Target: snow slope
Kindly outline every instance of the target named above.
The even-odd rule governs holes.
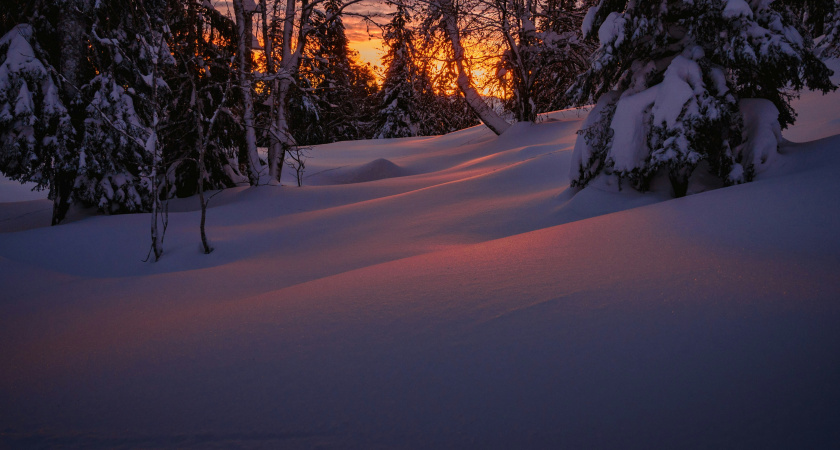
[[[568,190],[568,164],[582,112],[563,111],[536,125],[518,124],[498,139],[481,126],[440,137],[340,143],[314,148],[304,186],[228,189],[212,199],[207,231],[216,249],[210,256],[199,253],[197,200],[174,200],[161,262],[141,263],[148,249],[149,215],[83,217],[60,227],[36,227],[43,201],[0,204],[0,227],[12,232],[0,234],[0,447],[187,448],[833,448],[840,444],[840,193],[840,129],[812,128],[819,141],[787,144],[775,165],[755,182],[670,200],[667,192],[639,193],[597,185],[576,193]],[[840,120],[840,109],[824,109],[825,124]]]

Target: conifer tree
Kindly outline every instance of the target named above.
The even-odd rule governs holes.
[[[172,14],[172,47],[176,57],[173,73],[167,81],[172,87],[174,97],[168,126],[163,130],[168,181],[166,195],[184,197],[198,193],[200,177],[204,176],[203,182],[206,189],[220,189],[248,182],[248,170],[241,171],[239,167],[249,167],[248,154],[239,152],[240,148],[245,146],[245,126],[236,118],[242,115],[231,112],[233,102],[222,103],[223,99],[235,98],[234,93],[228,92],[230,84],[236,79],[238,36],[235,23],[215,9],[196,0],[175,4]],[[202,129],[218,109],[221,109],[206,145],[202,144]],[[201,158],[205,167],[198,167]],[[205,153],[200,159],[200,151]]]
[[[541,45],[537,65],[537,72],[532,89],[536,112],[541,113],[567,108],[570,100],[565,95],[570,86],[588,69],[589,60],[595,48],[591,40],[585,39],[581,32],[581,26],[585,13],[595,0],[578,1],[566,0],[547,0],[543,6],[544,10],[538,22],[538,29]]]
[[[776,0],[775,9],[786,15],[791,24],[797,27],[802,35],[806,37],[816,38],[826,33],[827,28],[835,10],[836,0]]]
[[[60,82],[49,68],[46,56],[37,44],[34,27],[29,24],[19,24],[12,27],[0,40],[0,172],[13,180],[36,183],[38,188],[52,188],[58,171],[64,167],[73,165],[73,149],[76,132],[72,125],[69,113],[60,94]]]
[[[835,58],[840,57],[840,0],[834,0],[833,11],[828,18],[825,25],[825,33],[824,37],[820,43],[818,49],[819,53],[822,58]]]
[[[355,68],[351,59],[351,53],[342,18],[337,14],[341,5],[341,0],[328,0],[325,4],[326,13],[331,19],[326,21],[313,38],[313,43],[318,45],[312,59],[312,71],[317,74],[318,80],[316,90],[323,128],[328,134],[326,141],[359,139],[357,119],[358,104],[359,97],[353,86]]]
[[[646,189],[654,176],[661,171],[668,174],[675,196],[685,195],[689,177],[702,160],[725,183],[747,182],[776,155],[779,137],[778,128],[792,123],[795,115],[789,104],[789,89],[798,90],[805,86],[825,92],[834,88],[829,81],[830,71],[814,55],[809,43],[769,2],[761,0],[697,0],[690,2],[663,0],[644,2],[603,0],[597,8],[592,8],[583,23],[584,30],[597,31],[600,44],[590,68],[571,92],[578,103],[597,102],[579,135],[574,152],[571,176],[573,186],[583,186],[599,174],[612,174],[640,189]],[[776,132],[769,124],[761,136],[756,135],[756,124],[776,122]],[[745,102],[749,98],[765,99],[758,102]],[[764,117],[754,121],[756,114]]]
[[[40,138],[28,141],[29,166],[39,166],[37,181],[28,175],[17,179],[35,182],[50,189],[50,198],[54,200],[53,225],[61,222],[73,200],[109,212],[138,211],[148,208],[148,169],[152,158],[144,144],[149,135],[149,109],[135,108],[136,103],[148,105],[146,94],[154,87],[166,86],[161,77],[153,73],[151,61],[161,55],[171,58],[167,50],[158,51],[165,43],[159,30],[150,20],[154,13],[131,2],[93,2],[85,0],[73,0],[63,5],[37,1],[25,17],[17,17],[18,21],[32,20],[32,24],[21,24],[5,35],[21,47],[0,48],[0,57],[10,63],[26,53],[28,64],[39,74],[42,92],[29,90],[31,105],[31,122]],[[4,128],[0,132],[7,144],[16,132]],[[4,173],[11,174],[18,169],[2,167]],[[21,146],[3,147],[4,154]],[[21,88],[20,82],[13,82],[9,86]],[[9,92],[5,92],[3,105],[7,104]],[[22,42],[27,42],[30,47],[23,49]]]
[[[163,10],[138,9],[130,2],[97,2],[91,12],[93,17],[89,39],[91,52],[89,58],[97,74],[80,88],[80,98],[85,104],[82,136],[78,150],[74,199],[85,205],[94,206],[107,213],[148,211],[151,207],[153,184],[160,181],[151,178],[155,156],[154,151],[144,147],[145,143],[154,132],[154,116],[160,112],[170,89],[164,79],[166,69],[175,65],[164,35]]]
[[[291,127],[297,141],[308,145],[366,138],[371,106],[370,98],[376,93],[375,77],[369,68],[357,62],[358,56],[350,47],[341,15],[342,0],[328,0],[324,6],[324,13],[313,18],[314,31],[305,51],[305,58],[296,84],[297,88],[291,100],[293,113],[291,120]]]
[[[422,66],[418,65],[418,53],[413,43],[414,35],[408,25],[411,19],[409,12],[403,4],[398,3],[389,24],[384,28],[383,41],[389,48],[383,59],[386,70],[381,93],[380,109],[377,115],[374,138],[404,137],[435,134],[434,120],[432,116],[435,109],[435,97],[429,76]]]
[[[158,200],[177,191],[187,196],[195,193],[197,175],[192,114],[207,108],[219,107],[220,83],[230,78],[233,31],[231,20],[196,1],[152,0],[145,1],[69,0],[61,4],[40,0],[18,10],[15,17],[4,13],[3,24],[18,23],[0,41],[0,171],[13,179],[34,182],[50,191],[49,197],[54,200],[54,225],[62,220],[72,202],[108,213],[148,211],[156,208]],[[228,186],[240,178],[234,153],[242,134],[242,127],[226,114],[221,117],[206,159],[211,187]],[[185,88],[184,76],[192,77],[201,87],[197,92]]]

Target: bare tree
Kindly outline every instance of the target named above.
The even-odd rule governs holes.
[[[585,12],[592,0],[574,2],[566,0],[491,0],[492,13],[479,19],[489,23],[485,29],[485,42],[498,42],[499,47],[506,48],[500,59],[497,74],[499,83],[510,88],[512,109],[518,121],[535,121],[537,113],[561,107],[565,91],[586,68],[589,57],[594,50],[594,45],[584,39],[580,30]]]
[[[279,184],[283,165],[288,149],[298,146],[290,131],[288,103],[290,92],[302,61],[302,56],[308,40],[317,27],[313,22],[313,11],[326,0],[286,0],[284,5],[281,0],[260,0],[260,12],[262,16],[263,44],[266,73],[263,79],[271,84],[271,117],[268,129],[269,141],[268,156],[270,184]],[[324,13],[327,24],[334,17],[343,13],[344,9],[362,0],[351,0],[335,10]]]
[[[210,254],[213,250],[206,235],[206,217],[208,202],[205,196],[205,189],[204,184],[207,177],[207,173],[205,163],[205,158],[206,152],[211,143],[211,138],[214,127],[221,112],[225,111],[227,97],[230,87],[230,80],[228,80],[221,101],[212,108],[212,115],[208,118],[203,114],[203,109],[197,100],[200,97],[196,84],[192,82],[193,95],[191,96],[192,102],[191,107],[195,112],[193,116],[195,121],[195,126],[198,133],[198,159],[197,163],[199,170],[198,190],[201,210],[200,227],[200,236],[202,249],[205,254]]]
[[[165,170],[163,166],[163,152],[159,137],[159,130],[162,116],[165,116],[166,107],[161,100],[159,79],[161,75],[160,68],[164,61],[172,59],[165,41],[164,33],[159,33],[157,42],[147,44],[147,50],[151,58],[151,69],[152,91],[150,100],[152,105],[152,116],[151,123],[148,127],[148,136],[142,144],[145,151],[152,154],[152,162],[149,175],[150,190],[152,204],[151,219],[151,246],[150,251],[154,253],[155,261],[159,260],[163,253],[163,243],[168,222],[168,212],[166,206],[161,202],[160,179]],[[135,137],[134,141],[140,144],[140,140]]]
[[[585,70],[588,57],[594,49],[592,44],[584,39],[579,29],[586,9],[594,0],[415,0],[417,4],[426,6],[422,30],[427,38],[436,42],[445,41],[451,64],[457,73],[456,82],[470,108],[485,125],[499,135],[510,126],[493,107],[479,94],[475,80],[469,74],[477,65],[486,72],[494,72],[496,77],[489,76],[484,88],[501,87],[500,99],[519,121],[534,121],[538,112],[546,111],[563,103],[564,93],[576,75]],[[481,56],[467,53],[465,47],[479,45]]]
[[[451,47],[452,57],[458,72],[457,83],[470,108],[485,125],[496,134],[500,135],[509,128],[510,124],[485,102],[474,86],[466,66],[466,55],[461,39],[465,11],[474,5],[467,5],[461,4],[460,0],[432,0],[430,11],[432,15],[426,20],[438,21],[438,27],[442,29]]]
[[[289,167],[295,170],[296,180],[298,187],[302,186],[303,175],[305,168],[305,164],[310,155],[308,152],[311,148],[307,147],[296,146],[288,150],[287,154],[289,159],[286,163]]]

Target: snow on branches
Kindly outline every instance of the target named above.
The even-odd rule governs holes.
[[[593,58],[592,66],[569,93],[581,104],[598,99],[598,104],[579,135],[571,170],[572,186],[583,186],[600,173],[611,174],[628,181],[636,188],[644,190],[658,173],[668,174],[676,197],[685,195],[691,173],[702,162],[726,184],[748,181],[770,161],[779,143],[778,133],[764,133],[760,139],[751,134],[767,127],[753,126],[751,121],[756,117],[776,122],[775,129],[793,122],[795,114],[789,105],[792,92],[807,86],[824,92],[834,88],[828,78],[830,72],[814,55],[810,41],[803,38],[795,27],[785,22],[785,16],[771,7],[771,2],[760,0],[696,0],[692,2],[663,0],[654,2],[606,2],[614,11],[589,10],[583,26],[591,35],[596,28],[600,45]],[[749,98],[766,99],[760,106],[743,100]]]
[[[33,27],[27,24],[21,24],[14,27],[0,39],[0,171],[9,178],[23,182],[35,182],[40,187],[48,187],[57,165],[71,164],[72,157],[67,150],[67,144],[75,137],[67,109],[59,97],[57,83],[53,75],[37,54]]]

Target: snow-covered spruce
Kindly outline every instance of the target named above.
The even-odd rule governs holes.
[[[435,123],[429,116],[434,114],[433,103],[435,99],[430,78],[424,69],[417,64],[417,53],[413,43],[413,33],[408,27],[411,18],[406,7],[402,4],[396,4],[397,9],[390,22],[385,28],[383,39],[389,50],[382,59],[387,68],[381,94],[381,108],[377,114],[374,138],[390,138],[434,134],[436,130],[428,128]]]
[[[151,163],[152,155],[136,144],[148,140],[149,130],[141,122],[135,109],[133,100],[124,87],[119,85],[110,74],[100,74],[84,88],[90,93],[91,100],[86,109],[88,116],[84,122],[84,132],[79,154],[75,197],[87,204],[97,206],[100,210],[111,213],[145,211],[149,206],[148,180],[142,178]]]
[[[777,126],[752,124],[756,120],[776,120],[783,127],[794,122],[795,114],[789,105],[791,93],[805,87],[827,91],[834,88],[828,78],[831,72],[814,56],[811,44],[772,7],[772,3],[764,0],[718,0],[630,2],[603,0],[599,6],[590,10],[584,22],[584,31],[597,31],[600,47],[593,57],[592,66],[570,92],[577,103],[598,102],[579,134],[570,171],[572,186],[584,186],[600,174],[614,175],[641,190],[647,189],[654,176],[668,174],[675,196],[684,196],[693,171],[702,162],[726,184],[749,181],[770,162],[777,151]],[[763,98],[770,102],[745,104],[743,99]],[[761,136],[750,134],[764,130]]]
[[[40,19],[31,24],[19,24],[7,33],[0,45],[1,74],[0,99],[3,172],[13,179],[35,182],[50,190],[50,198],[54,200],[53,225],[62,220],[71,202],[97,207],[104,212],[128,212],[148,209],[149,168],[152,158],[143,146],[151,131],[152,106],[148,95],[153,87],[166,88],[162,78],[153,68],[173,62],[160,32],[154,31],[147,10],[138,10],[119,2],[80,2],[66,12],[50,4],[37,6]],[[53,22],[75,21],[73,39],[60,35],[60,45],[39,45],[56,38],[54,33],[67,31]],[[155,62],[158,54],[168,57]]]
[[[28,24],[21,24],[14,27],[0,39],[0,172],[12,180],[35,183],[43,189],[52,186],[56,171],[73,164],[74,157],[67,147],[75,135],[67,109],[59,96],[58,84],[48,67],[39,57],[34,40],[34,28]]]
[[[373,98],[376,92],[376,78],[370,66],[360,63],[358,52],[350,48],[342,16],[343,1],[339,0],[326,0],[323,11],[313,11],[313,34],[304,51],[305,64],[301,68],[295,91],[290,99],[290,108],[294,113],[290,119],[291,131],[297,141],[309,145],[366,138],[371,128],[370,117],[375,106]]]
[[[821,57],[826,58],[835,58],[840,57],[840,0],[834,0],[834,10],[829,16],[824,26],[824,38],[819,42],[818,51]]]

